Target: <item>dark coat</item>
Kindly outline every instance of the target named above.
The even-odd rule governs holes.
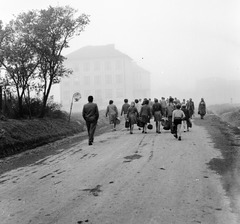
[[[88,122],[92,123],[97,122],[97,121],[99,117],[99,112],[98,107],[96,103],[88,103],[83,106],[83,108],[82,115],[85,121]]]
[[[198,112],[200,115],[205,115],[206,113],[206,103],[203,101],[202,101],[199,103]]]

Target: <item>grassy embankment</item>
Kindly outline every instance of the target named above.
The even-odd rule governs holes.
[[[85,130],[85,123],[82,118],[80,114],[73,114],[69,123],[68,118],[63,119],[55,118],[34,119],[28,120],[19,120],[9,119],[6,121],[0,121],[0,158],[1,158],[34,148],[52,142],[56,141],[75,134],[78,134]],[[100,116],[98,124],[99,127],[102,127],[106,125],[108,121],[103,115],[103,111],[100,111]]]

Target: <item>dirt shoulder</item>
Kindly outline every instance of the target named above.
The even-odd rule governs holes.
[[[216,149],[220,150],[222,157],[220,158],[214,158],[208,163],[208,167],[213,170],[217,173],[221,175],[221,180],[223,187],[226,192],[227,196],[231,199],[231,207],[233,210],[233,212],[239,212],[240,206],[239,202],[240,188],[240,155],[239,151],[240,147],[240,129],[235,126],[231,125],[225,121],[221,120],[218,116],[212,114],[206,116],[204,120],[199,119],[195,119],[194,124],[199,126],[203,126],[207,130],[210,135]]]

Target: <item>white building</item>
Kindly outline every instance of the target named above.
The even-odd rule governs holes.
[[[78,104],[73,106],[73,111],[82,111],[82,105],[87,102],[87,98],[90,94],[94,97],[94,101],[98,104],[99,108],[106,108],[110,99],[112,99],[116,105],[122,105],[124,99],[126,98],[131,101],[137,98],[150,97],[150,73],[137,65],[129,56],[115,49],[114,45],[106,45],[104,46],[90,46],[84,47],[66,56],[67,58],[65,64],[66,68],[69,68],[73,70],[73,74],[69,77],[63,78],[60,84],[60,101],[64,109],[68,111],[71,104],[72,95],[76,92],[81,92],[82,98]]]

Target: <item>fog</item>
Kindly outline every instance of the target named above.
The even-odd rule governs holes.
[[[240,103],[240,1],[236,0],[134,0],[47,0],[37,1],[17,0],[8,0],[1,5],[0,14],[0,19],[7,23],[13,16],[11,15],[32,9],[46,8],[48,5],[57,6],[69,5],[77,9],[81,13],[90,15],[90,23],[81,35],[71,40],[69,48],[64,51],[65,55],[85,46],[114,44],[116,49],[128,55],[139,65],[151,73],[151,97],[171,96],[187,99],[191,97],[197,101],[204,97],[207,103],[225,103],[229,102]],[[56,88],[55,94],[59,94]]]

